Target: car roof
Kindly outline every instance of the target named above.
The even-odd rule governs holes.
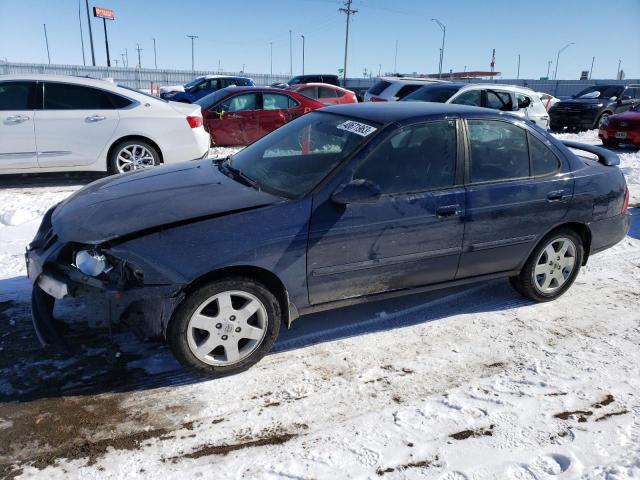
[[[291,87],[295,89],[299,88],[316,87],[322,87],[334,89],[347,90],[342,87],[336,85],[318,82],[312,82],[310,83],[302,84],[298,84]]]
[[[396,77],[390,76],[388,77],[381,77],[378,79],[390,82],[410,83],[417,84],[423,83],[426,84],[434,83],[432,84],[451,83],[450,81],[435,79],[419,77]]]
[[[229,75],[213,74],[209,74],[211,75],[206,75],[196,78],[203,79],[207,79],[226,78],[230,78],[237,79],[235,78],[242,79],[251,80],[251,78],[243,76],[235,75]]]
[[[415,120],[444,118],[450,116],[466,116],[498,118],[505,117],[521,121],[519,117],[495,110],[483,108],[452,104],[424,102],[366,102],[362,103],[328,106],[319,111],[353,117],[381,124],[386,124],[406,120]]]
[[[510,84],[488,83],[470,83],[464,85],[460,90],[469,90],[482,88],[487,89],[494,89],[496,88],[513,92],[520,92],[537,93],[531,89],[527,87],[516,85]]]

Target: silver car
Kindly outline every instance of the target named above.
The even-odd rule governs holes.
[[[446,83],[426,85],[406,97],[401,101],[421,101],[467,105],[494,109],[508,112],[528,119],[545,129],[549,129],[549,115],[538,94],[529,88],[512,85],[490,84],[478,84],[456,83]]]

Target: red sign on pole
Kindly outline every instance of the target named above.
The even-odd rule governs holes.
[[[113,20],[115,19],[113,10],[101,7],[93,7],[94,15],[94,17],[104,18],[105,19]]]

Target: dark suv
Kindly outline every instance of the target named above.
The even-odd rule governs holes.
[[[549,110],[551,130],[561,130],[567,127],[573,129],[591,129],[596,128],[610,115],[628,110],[640,104],[640,85],[595,85],[585,89],[570,99],[558,102]]]
[[[315,83],[324,83],[333,85],[340,86],[339,79],[337,75],[327,74],[309,74],[303,75],[296,76],[287,81],[287,85],[291,86],[300,84]]]

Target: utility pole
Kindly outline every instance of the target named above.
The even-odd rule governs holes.
[[[616,80],[620,80],[621,63],[621,59],[619,59],[617,75],[616,76]],[[46,35],[46,27],[45,29],[45,37]]]
[[[122,58],[123,67],[126,67],[125,56],[125,54],[123,53],[120,54]]]
[[[560,54],[570,46],[575,44],[574,42],[570,42],[559,50],[557,54],[556,66],[555,67],[554,76],[553,80],[556,80],[557,76],[558,65],[559,61]]]
[[[118,59],[114,59],[115,65],[117,69],[118,66],[119,59],[118,61]]]
[[[305,70],[305,37],[304,35],[300,35],[302,39],[302,73],[304,76]]]
[[[395,47],[394,64],[394,73],[397,73],[397,59],[398,45],[398,41],[396,38]]]
[[[80,31],[81,39],[82,56],[83,60],[83,65],[86,66],[86,62],[85,55],[84,46],[83,33],[81,17],[81,0],[78,0],[78,15]]]
[[[152,38],[153,42],[154,56],[154,63],[156,71],[158,69],[157,64],[157,58],[156,43],[156,39],[154,38]]]
[[[242,65],[242,69],[241,73],[243,73],[244,75],[245,69],[245,64],[243,63]]]
[[[94,49],[92,33],[91,20],[89,9],[88,0],[85,0],[87,17],[88,21],[89,30],[90,42],[91,51],[92,63],[93,66],[96,66]]]
[[[593,79],[592,78],[592,73],[595,60],[595,56],[593,56],[589,75],[589,80]]]
[[[519,80],[520,68],[520,62],[521,58],[520,54],[518,54],[518,58],[517,71],[517,78],[515,79]]]
[[[129,49],[125,48],[125,53],[124,53],[126,60],[126,67],[128,68],[129,65],[128,60],[128,50]]]
[[[48,39],[47,35],[46,24],[43,24],[44,29],[44,33],[46,46],[48,58],[48,63],[51,64],[49,48]]]
[[[270,44],[270,75],[273,76],[273,42],[269,42]]]
[[[106,53],[107,67],[111,66],[109,50],[108,40],[106,22],[106,18],[103,17],[103,25],[104,29],[105,41]]]
[[[446,30],[446,26],[442,22],[435,18],[432,18],[431,21],[436,22],[443,32],[442,42],[442,46],[440,51],[439,72],[439,76],[441,76],[443,68],[444,48],[445,44]]]
[[[136,46],[137,45],[138,60],[138,68],[142,68],[141,65],[141,57],[140,53],[143,49],[142,50],[137,42]]]
[[[290,28],[289,32],[290,46],[290,74],[288,75],[292,76],[292,31]]]
[[[551,61],[546,62],[548,63],[547,75],[547,79],[549,79],[550,71],[550,67],[553,62]]]
[[[195,71],[194,66],[194,40],[200,37],[196,36],[197,35],[187,35],[187,37],[191,39],[192,66],[192,73],[196,72]]]
[[[381,73],[381,64],[379,64],[378,77],[380,77]]]
[[[339,9],[339,11],[344,13],[347,15],[346,22],[345,48],[344,56],[343,77],[343,87],[346,86],[347,71],[348,51],[349,30],[350,20],[350,15],[357,13],[357,10],[351,9],[352,0],[345,0],[344,7]]]

